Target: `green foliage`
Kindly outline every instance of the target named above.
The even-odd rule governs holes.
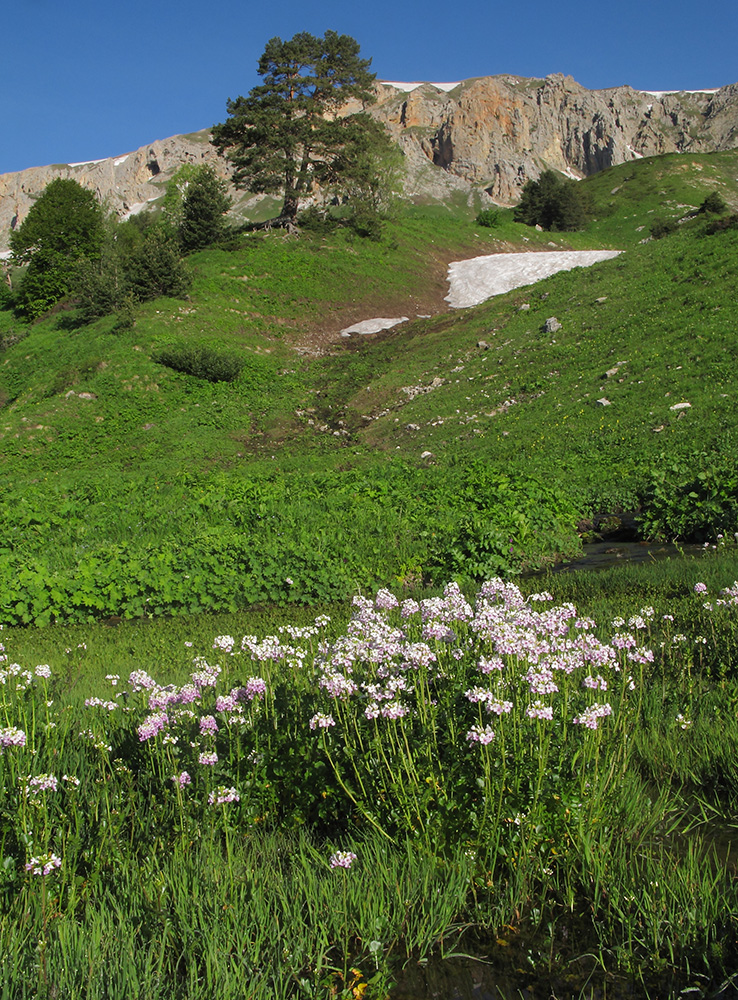
[[[320,235],[326,235],[335,231],[341,223],[341,220],[334,214],[329,211],[318,209],[316,205],[312,205],[300,213],[297,218],[298,224],[301,230]]]
[[[507,576],[552,562],[563,552],[576,550],[577,544],[574,528],[577,511],[565,493],[527,477],[516,479],[497,473],[481,463],[473,463],[465,472],[458,494],[459,518],[449,529],[448,537],[438,539],[431,556],[430,567],[437,581],[451,577],[479,581],[496,576]]]
[[[728,207],[720,193],[716,191],[712,191],[705,198],[701,204],[699,211],[704,214],[722,214],[726,212]]]
[[[67,297],[72,288],[72,273],[69,260],[64,254],[48,248],[38,248],[21,281],[20,287],[14,296],[13,301],[17,314],[29,320],[38,318],[59,302]]]
[[[11,308],[13,301],[13,294],[11,286],[8,280],[6,280],[6,271],[4,267],[0,272],[0,311]]]
[[[487,208],[480,210],[475,219],[477,224],[487,228],[496,228],[500,222],[500,213],[498,209]]]
[[[583,229],[587,224],[591,210],[588,200],[581,190],[581,185],[574,181],[563,178],[552,170],[545,170],[537,181],[529,180],[524,187],[520,201],[514,211],[514,220],[530,226],[541,226],[544,230],[571,231]]]
[[[95,255],[99,248],[102,238],[102,212],[94,194],[73,180],[58,178],[49,183],[31,209],[21,225],[10,234],[10,244],[16,264],[28,264],[39,250],[43,249],[57,252],[71,261]]]
[[[244,366],[244,359],[234,354],[228,354],[205,345],[179,344],[159,348],[151,355],[153,360],[176,371],[213,382],[232,382],[237,378]]]
[[[733,457],[698,452],[684,457],[661,455],[659,464],[651,470],[644,493],[642,510],[640,518],[644,533],[648,537],[676,538],[700,542],[711,541],[722,532],[738,524],[738,473]]]
[[[76,285],[83,316],[87,321],[116,312],[130,314],[134,304],[163,296],[178,297],[186,293],[191,284],[191,274],[187,265],[181,258],[178,240],[168,225],[158,222],[142,227],[130,221],[121,224],[111,217],[107,222],[105,239],[99,258],[80,269]]]
[[[404,170],[402,152],[390,138],[385,126],[364,113],[355,117],[357,128],[356,135],[350,144],[340,143],[340,134],[336,136],[338,153],[325,176],[323,183],[328,190],[333,191],[342,205],[341,217],[358,235],[377,240],[381,237],[383,222],[390,214],[401,187]]]
[[[186,265],[181,259],[176,240],[161,227],[153,226],[146,232],[142,241],[134,247],[126,264],[126,276],[133,296],[138,300],[143,302],[163,296],[177,297],[186,293],[191,283],[191,275]]]
[[[227,102],[228,120],[213,127],[213,143],[231,162],[234,168],[233,179],[236,185],[255,192],[284,192],[284,201],[281,216],[293,222],[301,199],[315,182],[333,187],[339,180],[341,159],[351,161],[355,169],[353,150],[364,148],[366,121],[363,115],[336,116],[336,112],[351,99],[369,104],[376,99],[371,89],[375,76],[369,73],[370,60],[360,58],[358,43],[349,36],[327,30],[321,39],[302,31],[287,42],[276,36],[269,41],[259,62],[258,72],[265,82],[252,89],[249,96]]]
[[[76,181],[57,178],[49,184],[32,207],[23,223],[11,233],[10,242],[14,264],[29,265],[14,300],[17,311],[27,319],[35,319],[69,294],[73,287],[76,270],[82,262],[95,259],[99,254],[103,238],[103,222],[101,209],[93,193],[81,187]]]
[[[676,221],[661,218],[657,218],[651,223],[649,231],[652,238],[656,240],[661,239],[672,234],[677,231],[678,227]]]
[[[231,204],[231,200],[227,193],[227,185],[215,172],[212,167],[206,165],[199,168],[189,179],[182,198],[182,215],[178,230],[179,242],[184,252],[199,250],[216,243],[224,234],[226,226],[225,216]]]
[[[201,168],[193,163],[185,163],[175,172],[168,182],[161,203],[162,215],[171,229],[177,231],[181,224],[182,220],[184,196],[190,181],[195,177]]]
[[[708,234],[713,235],[719,232],[723,232],[732,229],[738,229],[738,213],[734,213],[722,219],[715,220],[710,223],[707,228]]]

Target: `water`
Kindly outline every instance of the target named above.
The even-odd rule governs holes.
[[[629,563],[634,564],[657,561],[668,558],[697,557],[704,553],[704,547],[696,544],[679,546],[667,543],[654,543],[642,541],[615,541],[611,540],[585,544],[582,548],[582,555],[578,558],[559,565],[553,568],[552,572],[569,572],[579,570],[596,570],[608,568],[615,565]]]

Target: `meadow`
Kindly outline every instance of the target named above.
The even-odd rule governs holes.
[[[586,233],[551,234],[517,224],[503,211],[496,227],[484,229],[456,208],[408,206],[387,226],[382,241],[360,240],[341,230],[299,236],[243,234],[227,249],[193,253],[194,285],[188,301],[162,299],[141,307],[132,329],[117,329],[114,316],[86,325],[69,309],[28,327],[0,309],[3,491],[0,546],[1,616],[7,624],[218,611],[269,601],[303,603],[349,598],[357,589],[396,585],[441,585],[452,576],[476,579],[549,565],[578,551],[583,525],[607,515],[638,514],[642,536],[709,540],[735,522],[735,275],[738,264],[738,235],[734,229],[710,235],[697,209],[709,184],[727,184],[736,154],[661,159],[616,168],[591,181],[599,216]],[[555,246],[612,246],[617,243],[627,252],[595,268],[569,272],[471,309],[442,312],[447,260],[493,250]],[[212,381],[176,370],[155,359],[187,345],[239,360],[243,370],[235,381]],[[340,338],[338,331],[361,317],[391,313],[415,316],[411,323],[374,337]],[[663,211],[685,220],[672,236],[645,243],[655,191]],[[551,315],[562,324],[555,336],[542,332]]]
[[[408,598],[385,589],[313,617],[247,614],[212,620],[172,621],[5,631],[2,670],[2,946],[6,997],[382,997],[405,979],[473,958],[494,968],[502,988],[580,997],[602,989],[612,996],[710,995],[731,977],[737,955],[734,820],[738,780],[738,692],[734,673],[738,585],[717,582],[738,573],[736,547],[726,544],[700,558],[593,574],[556,575],[516,585],[494,578],[468,598],[454,583],[435,596]]]
[[[336,228],[299,235],[235,233],[226,247],[193,253],[191,295],[142,305],[131,328],[110,317],[87,323],[70,307],[28,326],[0,307],[0,617],[4,658],[0,664],[0,939],[3,998],[174,998],[422,997],[445,975],[486,975],[493,996],[708,997],[731,987],[738,953],[734,818],[738,791],[736,350],[738,231],[713,231],[697,209],[711,189],[738,201],[737,153],[639,160],[590,179],[595,218],[585,233],[537,233],[500,210],[492,228],[478,226],[467,206],[403,205],[375,242]],[[550,278],[468,310],[448,311],[443,303],[447,262],[489,251],[552,248],[624,248],[617,260]],[[552,572],[587,540],[626,529],[641,538],[700,541],[703,555],[586,574]],[[225,367],[237,355],[242,370],[234,381],[213,381],[175,368],[186,349]],[[374,337],[340,338],[341,328],[372,315],[410,315],[412,322]],[[646,239],[656,215],[681,223],[664,239]]]

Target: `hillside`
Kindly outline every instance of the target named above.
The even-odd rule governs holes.
[[[719,91],[646,94],[625,86],[607,90],[587,90],[570,78],[557,73],[541,80],[506,75],[466,80],[453,85],[377,83],[377,103],[369,110],[385,124],[405,155],[405,196],[418,201],[493,201],[500,204],[514,204],[525,182],[549,168],[580,178],[637,158],[676,152],[698,153],[727,150],[738,146],[738,83],[722,87]],[[207,130],[156,141],[121,156],[88,163],[42,166],[0,176],[0,253],[7,249],[9,232],[23,221],[33,201],[54,177],[72,177],[123,217],[157,204],[173,174],[185,163],[209,163],[226,177],[226,163],[215,155]],[[273,201],[234,191],[233,218],[267,218]]]
[[[697,207],[713,189],[738,206],[738,152],[641,159],[606,170],[583,182],[592,193],[596,218],[583,234],[550,234],[521,226],[502,210],[496,228],[482,229],[466,210],[406,205],[380,242],[352,238],[347,232],[243,235],[232,249],[194,253],[195,283],[187,301],[161,299],[140,308],[133,330],[115,330],[113,317],[82,326],[71,311],[58,313],[27,327],[0,310],[0,423],[2,616],[7,623],[224,609],[265,601],[315,602],[393,581],[412,589],[448,578],[519,572],[577,552],[581,535],[607,516],[637,515],[643,535],[704,539],[738,527],[735,469],[738,231],[710,233]],[[486,252],[556,248],[621,248],[618,259],[559,275],[467,310],[450,311],[445,301],[447,263]],[[237,382],[214,382],[177,372],[153,360],[157,347],[193,343],[249,359]],[[342,337],[340,331],[357,320],[395,314],[411,321],[372,337]],[[656,217],[681,221],[666,239],[646,239]],[[556,317],[561,329],[546,334],[545,320]]]

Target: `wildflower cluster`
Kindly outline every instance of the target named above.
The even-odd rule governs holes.
[[[472,607],[455,584],[447,585],[442,598],[400,602],[386,590],[379,591],[374,602],[355,596],[353,617],[347,629],[331,646],[323,646],[315,662],[319,670],[318,686],[330,700],[333,712],[317,711],[309,720],[310,729],[333,728],[354,704],[365,719],[376,724],[424,717],[450,695],[447,688],[468,674],[472,663],[476,665],[476,680],[463,694],[470,706],[499,718],[514,715],[544,723],[556,719],[556,699],[564,685],[567,689],[568,720],[593,728],[613,711],[609,701],[588,702],[587,694],[608,692],[611,687],[632,691],[632,679],[624,666],[652,663],[653,653],[635,636],[654,616],[653,608],[644,608],[627,623],[633,631],[616,633],[608,644],[593,635],[594,621],[580,616],[573,605],[545,607],[552,600],[549,593],[536,594],[526,600],[515,585],[494,579],[483,585]],[[481,715],[466,730],[467,742],[488,744],[495,736]],[[619,628],[626,624],[622,618],[616,623]]]
[[[32,857],[29,862],[25,864],[25,870],[31,874],[45,877],[61,866],[62,862],[61,858],[52,852],[48,852],[37,857]]]
[[[0,645],[0,663],[7,663],[4,668],[0,670],[0,685],[4,686],[18,692],[22,692],[34,686],[37,681],[48,681],[51,677],[51,669],[47,664],[38,665],[33,672],[16,663],[8,663],[8,658],[1,643]]]
[[[240,801],[240,796],[235,787],[228,787],[221,785],[209,794],[208,801],[209,805],[222,805]]]
[[[25,747],[27,738],[25,732],[17,727],[11,726],[0,730],[0,747],[5,748],[14,746]]]
[[[331,868],[334,869],[338,868],[349,869],[356,860],[358,860],[357,856],[354,852],[348,851],[336,851],[331,855],[329,863]]]
[[[50,791],[56,791],[58,787],[58,779],[52,774],[40,774],[33,777],[27,777],[25,785],[25,795],[35,801],[43,792]]]

